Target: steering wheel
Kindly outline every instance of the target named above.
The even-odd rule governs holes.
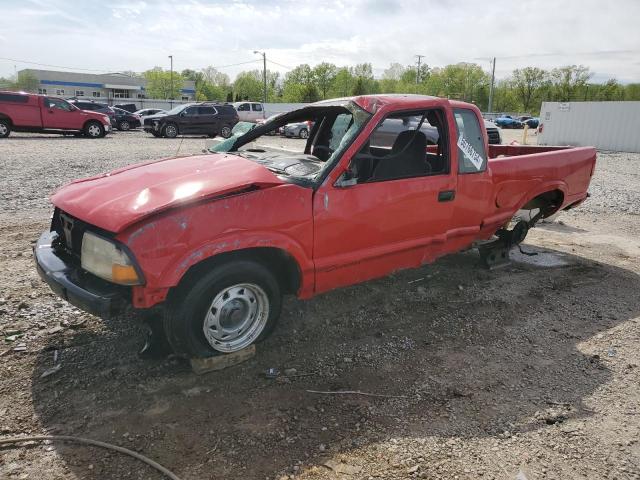
[[[313,148],[313,155],[324,160],[328,159],[334,151],[329,147],[325,145],[315,145]],[[323,159],[316,154],[320,152],[318,151],[322,151],[326,152],[326,158]]]

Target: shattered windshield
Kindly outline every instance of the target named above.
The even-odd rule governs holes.
[[[276,174],[293,178],[312,180],[335,163],[349,146],[372,115],[351,102],[329,103],[316,104],[291,112],[279,115],[259,125],[241,121],[234,127],[231,137],[210,148],[211,153],[233,152],[238,155],[261,164]]]

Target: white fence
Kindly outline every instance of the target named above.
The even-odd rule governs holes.
[[[538,136],[538,145],[559,145],[594,146],[598,149],[631,152],[640,152],[640,101],[613,101],[611,102],[543,102],[541,110],[540,121],[543,126],[542,131]]]

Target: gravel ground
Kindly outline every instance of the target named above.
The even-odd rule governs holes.
[[[640,479],[640,353],[637,347],[640,336],[640,178],[640,155],[600,152],[590,200],[578,209],[532,231],[523,250],[540,252],[537,257],[514,255],[512,265],[494,272],[480,269],[475,252],[453,255],[433,265],[329,293],[304,302],[288,297],[277,332],[259,347],[255,358],[233,369],[197,377],[179,360],[141,361],[135,353],[143,337],[137,324],[127,317],[108,322],[86,315],[55,297],[33,272],[30,244],[49,223],[48,192],[69,180],[140,161],[181,153],[197,153],[205,146],[205,138],[156,139],[139,132],[117,133],[103,140],[17,135],[0,142],[0,342],[0,438],[24,434],[69,434],[106,441],[137,450],[167,466],[184,479],[478,479],[546,479]],[[161,477],[133,459],[87,447],[36,443],[22,448],[0,448],[0,479],[152,479]],[[389,397],[314,394],[307,391],[357,390]],[[273,381],[262,375],[271,366],[287,372]],[[62,369],[43,378],[42,374],[52,367],[55,351]],[[295,146],[295,142],[275,138],[267,141]]]

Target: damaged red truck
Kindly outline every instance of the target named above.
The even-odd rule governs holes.
[[[232,137],[213,147],[210,153],[168,159],[132,166],[64,186],[51,196],[55,208],[50,231],[44,232],[34,249],[38,272],[57,294],[84,310],[105,318],[131,307],[138,312],[155,312],[151,320],[162,326],[175,353],[195,357],[236,351],[264,338],[273,329],[280,313],[282,295],[290,293],[306,299],[322,292],[429,263],[444,255],[479,245],[488,259],[519,243],[538,220],[585,201],[597,154],[594,148],[541,147],[489,145],[480,112],[475,105],[433,97],[405,95],[378,95],[323,101],[280,116],[254,129],[239,123]],[[314,121],[302,153],[261,147],[261,136],[290,122]]]

